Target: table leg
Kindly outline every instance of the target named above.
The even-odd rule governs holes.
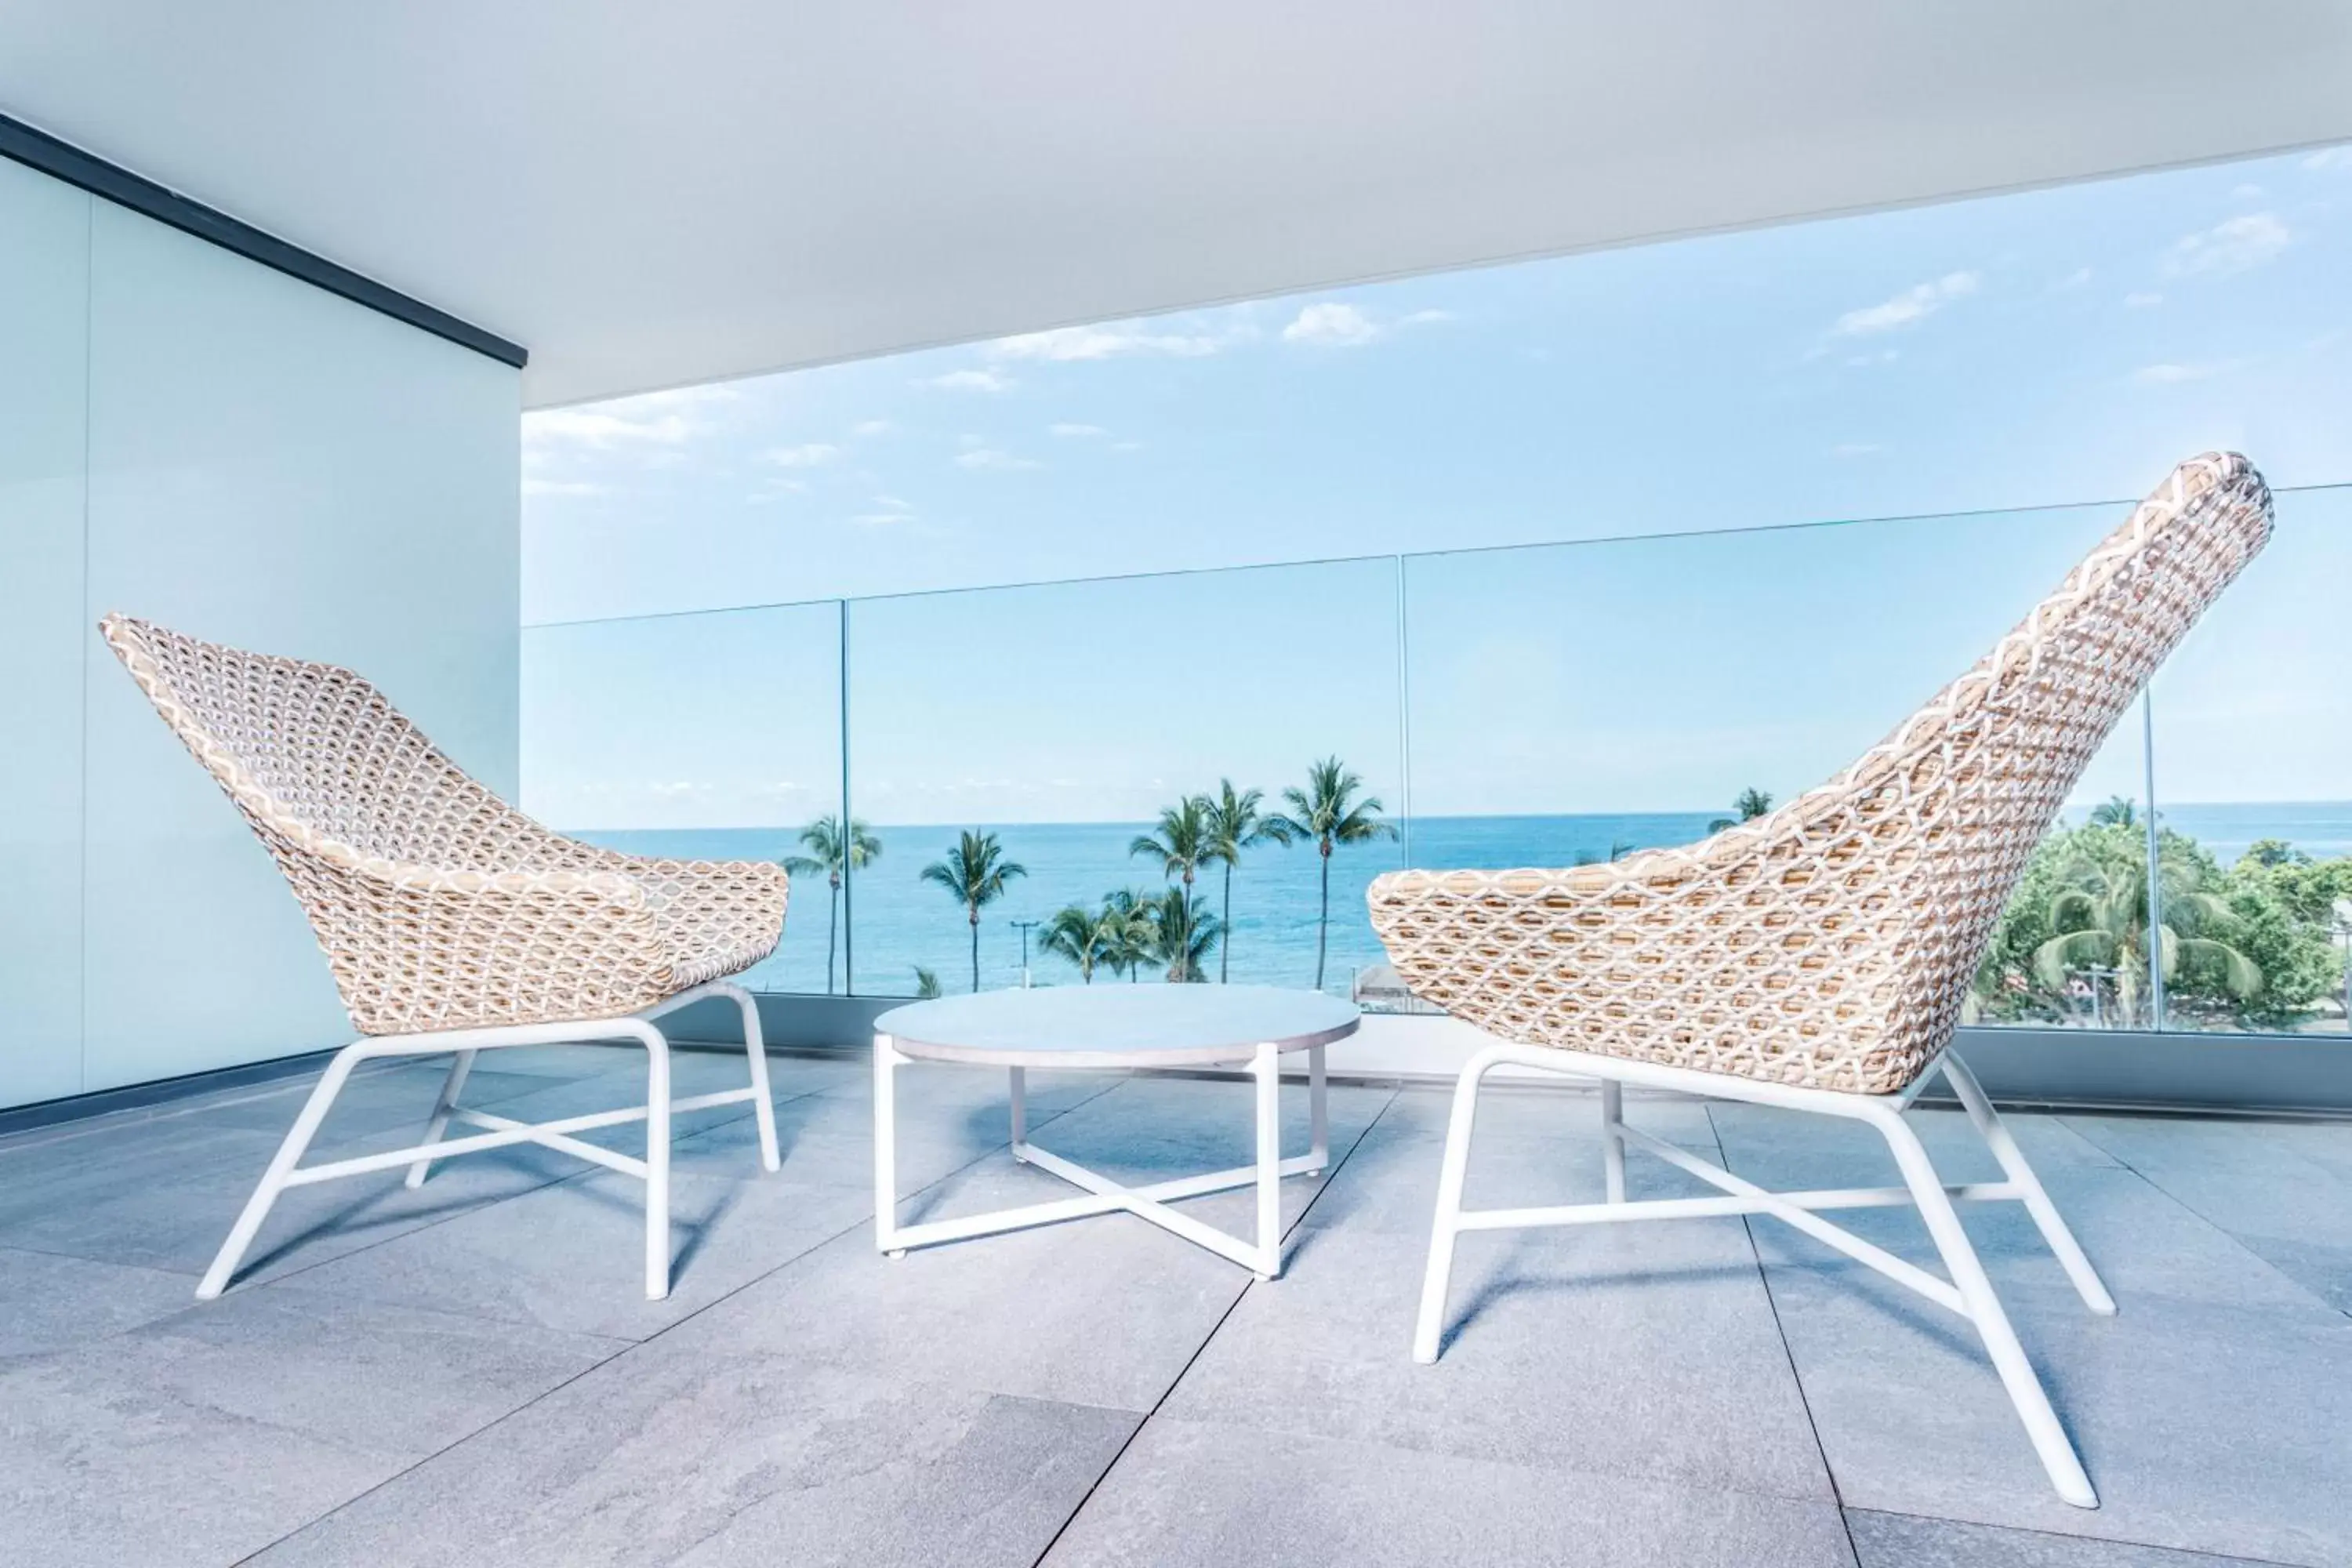
[[[1256,1271],[1259,1279],[1272,1280],[1281,1274],[1279,1050],[1273,1043],[1260,1044],[1251,1068],[1255,1080],[1256,1131]]]
[[[1015,1161],[1026,1163],[1025,1068],[1013,1067],[1009,1069],[1011,1145]]]
[[[1311,1128],[1311,1156],[1309,1176],[1319,1176],[1328,1165],[1328,1125],[1325,1046],[1318,1045],[1309,1048],[1308,1057]]]
[[[898,1246],[896,1216],[895,1133],[895,1071],[903,1059],[897,1051],[889,1036],[877,1034],[873,1044],[874,1092],[875,1218],[877,1248],[891,1258],[904,1258],[904,1248]]]

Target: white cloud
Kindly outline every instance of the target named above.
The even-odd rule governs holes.
[[[1849,356],[1844,362],[1848,366],[1860,367],[1894,363],[1900,358],[1900,351],[1890,348],[1869,353],[1864,353]]]
[[[761,454],[761,460],[782,468],[814,468],[833,462],[842,455],[841,447],[830,443],[813,442],[769,449]]]
[[[869,438],[892,433],[896,427],[891,421],[885,419],[869,419],[856,424],[851,427],[851,436],[862,438]]]
[[[1136,322],[1115,322],[1090,326],[1061,328],[999,339],[984,346],[984,352],[992,358],[1052,362],[1094,361],[1134,355],[1158,355],[1184,358],[1213,355],[1238,340],[1239,334],[1153,331]]]
[[[1041,468],[1045,466],[1037,460],[1013,456],[999,449],[986,447],[969,447],[958,455],[954,460],[961,467],[974,470],[1006,471],[1026,470]]]
[[[1832,448],[1832,455],[1843,458],[1848,458],[1874,454],[1882,451],[1883,447],[1879,444],[1849,442],[1838,444]]]
[[[2307,171],[2316,172],[2336,169],[2352,169],[2352,143],[2324,149],[2311,154],[2302,160],[2300,167]]]
[[[2123,298],[2122,304],[2128,309],[2147,309],[2161,305],[2165,297],[2159,292],[2144,290],[2128,293]]]
[[[2252,268],[2272,259],[2291,242],[2291,232],[2273,213],[2263,212],[2231,217],[2207,230],[2186,236],[2175,243],[2164,258],[2163,270],[2169,276],[2205,274],[2227,276]]]
[[[521,493],[526,496],[586,497],[605,493],[607,486],[589,481],[564,481],[527,476],[521,482]]]
[[[2141,384],[2159,385],[2177,384],[2202,379],[2218,373],[2221,366],[2210,364],[2186,364],[2172,363],[2161,363],[2142,367],[2134,373],[2132,379]]]
[[[2056,282],[2053,287],[2058,289],[2074,289],[2085,286],[2093,280],[2095,274],[2092,267],[2084,266],[2079,268]]]
[[[874,528],[913,522],[916,519],[915,510],[911,504],[901,498],[889,494],[877,494],[873,497],[867,511],[852,516],[848,521],[861,527]]]
[[[1013,379],[992,370],[984,368],[958,370],[918,381],[915,384],[952,391],[973,391],[992,395],[1002,394],[1017,384]]]
[[[1355,306],[1331,300],[1307,305],[1281,332],[1283,341],[1323,347],[1360,346],[1382,337],[1384,330]]]
[[[1048,426],[1050,434],[1057,437],[1067,438],[1098,438],[1106,436],[1109,433],[1103,427],[1096,425],[1078,423],[1056,422]]]
[[[1981,281],[1977,272],[1959,270],[1915,286],[1877,305],[1851,310],[1840,316],[1831,329],[1832,335],[1843,336],[1873,333],[1913,325],[1953,300],[1976,292]]]

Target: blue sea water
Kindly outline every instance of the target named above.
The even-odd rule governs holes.
[[[764,990],[825,992],[829,926],[832,937],[831,989],[893,996],[913,993],[918,966],[929,969],[950,992],[972,984],[971,931],[961,904],[919,874],[956,841],[955,827],[879,826],[883,851],[835,904],[822,878],[796,877],[783,944],[751,978]],[[1705,835],[1715,813],[1414,818],[1402,838],[1338,849],[1331,863],[1327,989],[1345,994],[1358,969],[1384,961],[1365,913],[1365,892],[1374,875],[1409,864],[1435,869],[1563,866],[1630,849],[1690,842]],[[977,824],[999,835],[1007,858],[1027,869],[983,915],[979,933],[979,984],[987,988],[1022,982],[1022,937],[1014,921],[1043,921],[1066,903],[1097,904],[1112,889],[1154,891],[1164,884],[1154,865],[1128,852],[1147,824]],[[1229,949],[1222,957],[1234,981],[1306,986],[1315,984],[1319,863],[1312,847],[1253,849],[1233,875]],[[2257,839],[2276,837],[2323,858],[2352,853],[2352,802],[2165,806],[2163,823],[2199,839],[2226,865]],[[799,849],[796,827],[584,831],[579,837],[630,852],[705,859],[781,859]],[[1075,968],[1033,949],[1029,959],[1034,984],[1076,984]],[[1223,868],[1203,868],[1196,890],[1216,910],[1223,900]]]

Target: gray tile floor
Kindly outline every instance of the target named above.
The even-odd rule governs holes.
[[[867,1078],[856,1059],[777,1056],[783,1173],[759,1174],[749,1121],[731,1106],[680,1128],[673,1298],[640,1300],[636,1184],[528,1147],[457,1161],[415,1193],[391,1175],[298,1190],[272,1219],[238,1288],[201,1308],[189,1293],[306,1086],[245,1087],[0,1139],[0,1564],[1055,1564],[1563,1563],[2097,1565],[2352,1561],[2352,1126],[2034,1115],[2014,1125],[2122,1304],[2111,1321],[2085,1314],[2020,1215],[1979,1208],[1969,1225],[2106,1502],[2094,1514],[2058,1503],[1967,1328],[1793,1232],[1735,1220],[1465,1238],[1444,1359],[1421,1369],[1405,1355],[1446,1108],[1432,1089],[1335,1088],[1333,1171],[1289,1184],[1290,1272],[1269,1285],[1142,1222],[1117,1215],[883,1260],[872,1251]],[[1246,1161],[1248,1091],[1234,1082],[1076,1076],[1032,1081],[1033,1121],[1042,1143],[1130,1181]],[[905,1215],[948,1215],[1067,1190],[1010,1159],[994,1075],[917,1066],[901,1079]],[[1752,1109],[1637,1100],[1632,1119],[1771,1185],[1875,1184],[1891,1177],[1865,1133]],[[1508,1090],[1490,1100],[1470,1182],[1473,1204],[1571,1202],[1600,1194],[1593,1102],[1577,1095]],[[476,1101],[536,1119],[630,1102],[637,1079],[622,1052],[513,1052],[473,1079]],[[433,1096],[438,1071],[417,1064],[366,1072],[324,1140],[350,1151],[408,1142]],[[1956,1114],[1919,1115],[1951,1180],[1996,1174]],[[1915,1217],[1882,1210],[1853,1223],[1893,1250],[1932,1263]],[[740,1057],[683,1055],[680,1093],[734,1082]],[[1688,1191],[1685,1176],[1635,1156],[1635,1196]],[[1215,1224],[1246,1226],[1246,1193],[1190,1205]]]

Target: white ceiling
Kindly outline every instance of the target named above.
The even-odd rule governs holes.
[[[525,401],[537,405],[1353,280],[2352,139],[2352,6],[2342,0],[1230,0],[808,5],[738,0],[404,0],[364,5],[299,0],[0,0],[0,110],[529,347]]]

